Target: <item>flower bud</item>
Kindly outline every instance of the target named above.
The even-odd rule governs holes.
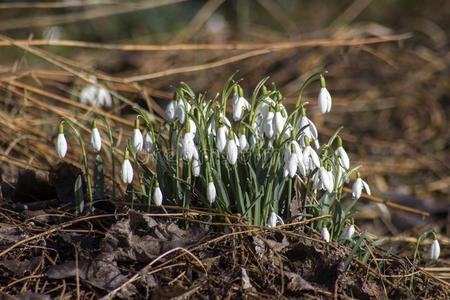
[[[101,137],[99,131],[96,125],[96,121],[94,120],[92,125],[91,138],[91,144],[94,152],[98,153],[99,152],[100,152],[102,144],[101,139]]]
[[[207,198],[210,203],[211,204],[215,202],[216,198],[216,189],[214,183],[211,181],[210,181],[207,186]]]
[[[319,108],[321,112],[323,114],[331,111],[332,101],[331,96],[327,89],[326,88],[325,84],[325,80],[323,76],[322,75],[320,79],[321,81],[321,88],[318,97],[318,102]]]
[[[435,239],[432,244],[429,250],[429,255],[431,260],[437,260],[439,258],[440,254],[440,247],[439,243],[437,239]]]
[[[321,234],[324,241],[328,243],[330,240],[330,234],[327,228],[328,227],[323,227],[321,231]]]
[[[156,206],[160,206],[162,205],[163,197],[161,190],[159,186],[159,182],[157,180],[155,183],[155,188],[153,192],[153,199],[154,203]]]
[[[226,153],[228,162],[232,165],[235,165],[237,161],[238,155],[238,149],[234,138],[234,134],[232,133],[230,133],[231,137],[228,138],[228,141],[226,147]]]
[[[131,164],[129,160],[129,153],[128,149],[126,149],[124,154],[124,158],[121,169],[121,178],[123,182],[127,184],[131,184],[133,180],[133,169]]]
[[[66,139],[64,135],[64,130],[63,125],[61,122],[59,126],[59,132],[56,141],[55,146],[57,154],[59,158],[64,158],[67,152],[67,143]]]
[[[143,148],[143,137],[141,132],[139,128],[139,120],[140,119],[136,118],[135,123],[135,127],[133,131],[132,141],[133,145],[137,152],[140,152]]]

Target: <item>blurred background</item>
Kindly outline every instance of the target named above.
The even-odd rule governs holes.
[[[375,195],[430,212],[432,218],[425,219],[363,201],[356,217],[372,232],[380,236],[393,235],[417,236],[425,226],[431,226],[442,233],[444,248],[450,234],[450,135],[449,54],[450,1],[430,1],[346,0],[342,1],[236,0],[185,1],[181,0],[125,1],[104,0],[80,1],[60,1],[0,2],[0,145],[3,179],[13,181],[19,169],[30,168],[45,174],[57,159],[52,146],[56,123],[63,115],[78,120],[87,136],[92,112],[101,113],[110,120],[123,147],[134,116],[129,104],[138,103],[153,112],[157,120],[162,117],[162,108],[172,98],[174,87],[184,80],[197,91],[206,91],[211,96],[220,91],[225,80],[238,69],[248,96],[259,80],[267,76],[285,93],[287,106],[291,107],[301,84],[310,74],[323,68],[328,70],[327,84],[334,101],[331,113],[323,116],[318,113],[316,98],[320,86],[312,85],[304,93],[310,104],[309,113],[317,126],[322,140],[326,139],[341,125],[345,126],[342,134],[353,164],[362,164],[362,173],[371,186]],[[112,108],[93,108],[79,104],[78,96],[87,76],[92,75],[122,97],[115,97]],[[73,153],[72,163],[80,165],[78,157]]]

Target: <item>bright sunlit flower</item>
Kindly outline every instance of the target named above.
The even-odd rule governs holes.
[[[328,243],[329,241],[330,243],[330,234],[327,228],[328,227],[323,227],[321,231],[321,234],[324,241]]]
[[[223,125],[222,125],[217,129],[216,136],[216,144],[217,148],[220,153],[224,151],[227,143],[227,137],[228,129]]]
[[[192,164],[192,173],[194,177],[199,177],[200,175],[201,170],[201,166],[199,160],[197,159],[193,159]]]
[[[263,123],[262,123],[265,136],[270,139],[272,138],[275,132],[274,131],[273,125],[274,113],[271,111],[269,111],[266,116],[266,117],[263,121]]]
[[[151,154],[153,152],[154,148],[154,142],[152,136],[150,132],[146,132],[146,134],[144,136],[144,150],[149,154]]]
[[[250,105],[248,101],[243,97],[238,97],[236,101],[232,103],[233,113],[233,120],[235,121],[239,121],[242,119],[244,112],[244,111],[248,111],[250,109]]]
[[[363,191],[364,190],[369,195],[371,195],[371,191],[369,186],[364,180],[360,178],[360,175],[358,171],[357,173],[357,178],[353,185],[352,190],[352,195],[354,199],[358,199],[360,198]]]
[[[239,142],[240,150],[243,151],[247,150],[248,146],[248,143],[245,133],[240,133],[239,136]]]
[[[274,124],[273,129],[274,127],[274,133],[278,135],[279,134],[283,131],[286,121],[286,117],[285,113],[284,108],[277,110],[274,115],[274,119],[273,120]]]
[[[331,96],[327,89],[326,88],[325,79],[322,75],[320,78],[321,88],[318,97],[318,102],[319,108],[321,112],[323,114],[331,111],[332,101]]]
[[[135,126],[133,132],[132,139],[132,143],[137,152],[140,152],[143,148],[143,137],[141,132],[139,128],[139,120],[137,117],[135,121]]]
[[[338,142],[338,146],[335,152],[336,155],[338,156],[340,164],[344,169],[348,170],[350,166],[350,161],[348,156],[345,150],[342,145],[342,141],[340,137],[337,138]]]
[[[160,206],[162,205],[163,197],[162,192],[159,186],[159,182],[157,180],[155,183],[155,188],[153,192],[153,199],[154,203],[156,206]]]
[[[352,223],[350,226],[348,226],[343,235],[343,239],[346,240],[351,240],[355,232],[355,227]]]
[[[210,179],[207,186],[207,198],[210,203],[211,204],[215,202],[216,198],[216,189],[214,184],[212,180]]]
[[[183,160],[187,161],[192,160],[193,157],[195,153],[196,149],[194,141],[194,136],[192,133],[186,132],[183,137],[181,145],[181,155]]]
[[[312,149],[310,145],[307,145],[303,151],[303,162],[307,170],[307,171],[311,171],[315,169],[320,167],[320,160],[316,152]]]
[[[56,151],[59,158],[64,158],[67,152],[67,148],[68,148],[66,139],[64,133],[64,129],[62,121],[59,125],[59,130],[55,145]]]
[[[228,161],[231,165],[235,165],[237,161],[238,155],[238,149],[237,145],[235,141],[234,134],[235,133],[231,132],[229,134],[228,141],[226,147],[226,156]]]
[[[169,122],[173,122],[175,120],[176,114],[176,101],[171,101],[167,106],[165,110],[166,116],[167,121]]]
[[[100,152],[102,143],[101,141],[101,137],[98,129],[96,125],[96,120],[94,120],[92,124],[91,139],[91,144],[93,149],[96,153]]]
[[[133,180],[133,169],[131,164],[129,160],[129,154],[128,147],[125,151],[124,155],[124,159],[122,163],[121,172],[121,178],[123,182],[127,184],[131,184]]]
[[[112,99],[109,91],[105,88],[101,86],[100,86],[97,91],[97,101],[96,106],[103,106],[110,107],[112,104]]]
[[[431,260],[437,260],[439,258],[440,254],[440,247],[439,243],[437,239],[434,239],[434,240],[429,250],[429,256]]]

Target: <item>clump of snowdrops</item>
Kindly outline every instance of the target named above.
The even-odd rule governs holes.
[[[371,194],[370,187],[361,177],[357,166],[352,169],[340,135],[340,127],[328,140],[320,136],[316,127],[307,114],[307,108],[317,109],[324,114],[330,112],[332,107],[332,98],[326,87],[325,72],[320,72],[309,77],[301,87],[293,110],[289,112],[284,105],[285,98],[275,85],[267,86],[268,78],[262,79],[251,93],[245,93],[239,82],[230,77],[223,87],[223,92],[209,99],[206,94],[196,94],[185,82],[177,89],[175,99],[167,105],[164,124],[157,125],[143,108],[135,107],[137,114],[131,138],[125,148],[120,173],[121,180],[127,185],[127,195],[134,201],[135,197],[148,204],[148,208],[170,205],[213,208],[223,212],[238,214],[250,225],[275,227],[280,223],[322,216],[310,225],[319,231],[326,242],[333,240],[347,241],[353,239],[356,231],[352,217],[353,208],[363,192]],[[74,124],[65,119],[60,123],[56,146],[58,157],[63,158],[68,150],[63,126],[66,122],[77,136],[82,149],[89,200],[93,201],[93,194],[104,195],[104,187],[98,172],[103,169],[101,157],[96,158],[93,184],[90,179],[84,143]],[[320,85],[316,107],[305,101],[302,96],[305,88],[317,81]],[[94,119],[91,135],[91,148],[96,153],[100,153],[102,140]],[[111,130],[107,125],[111,155],[114,159],[114,141]],[[355,178],[352,184],[352,195],[343,194],[344,185],[349,184],[351,176]],[[139,190],[134,190],[133,182],[138,183]],[[439,256],[434,249],[433,258]],[[355,244],[360,247],[362,239]]]

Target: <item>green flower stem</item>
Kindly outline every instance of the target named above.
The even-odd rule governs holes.
[[[88,196],[88,200],[92,206],[93,200],[93,196],[91,179],[89,173],[88,163],[86,149],[85,151],[85,146],[82,138],[75,124],[66,118],[65,119],[64,117],[62,122],[67,123],[74,133],[77,138],[79,143],[81,147],[83,163],[85,171],[85,177],[87,185]]]

